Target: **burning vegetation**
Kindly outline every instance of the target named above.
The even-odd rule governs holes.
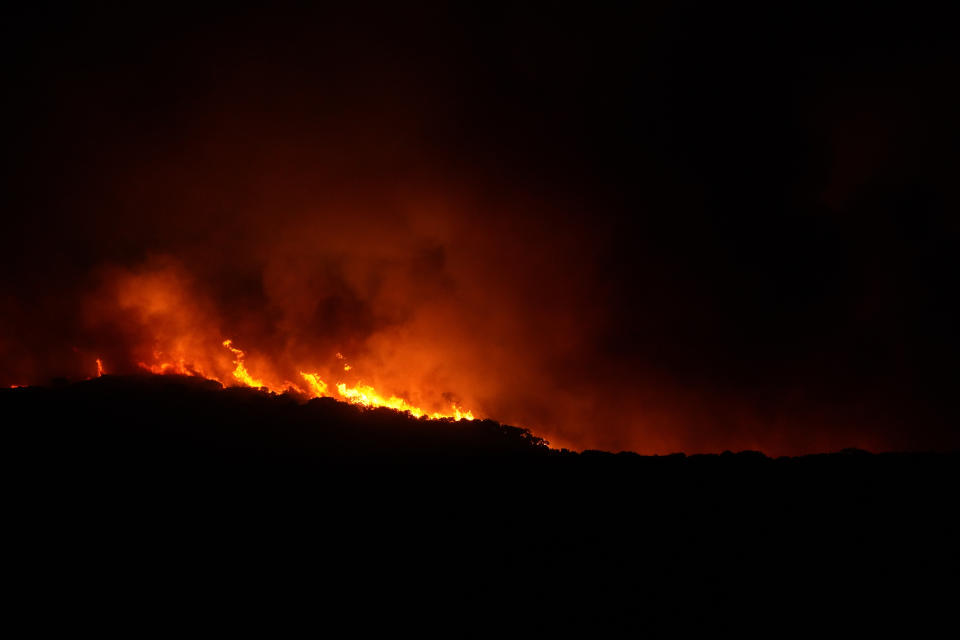
[[[402,375],[382,376],[369,363],[377,363],[377,358],[368,357],[364,364],[352,365],[339,350],[326,357],[317,354],[335,342],[303,339],[301,344],[291,345],[292,338],[286,335],[287,343],[274,358],[269,348],[255,348],[256,357],[248,357],[248,351],[220,333],[222,326],[232,324],[223,320],[213,303],[196,290],[188,273],[172,261],[162,261],[134,271],[123,270],[104,274],[102,288],[87,301],[86,318],[89,325],[99,331],[107,330],[114,345],[110,353],[103,356],[105,340],[89,348],[99,350],[95,359],[97,376],[103,375],[109,365],[110,373],[147,372],[158,375],[183,375],[214,381],[225,387],[248,387],[276,394],[286,393],[307,398],[329,398],[368,408],[382,407],[408,413],[416,418],[473,420],[475,415],[446,384],[435,390],[414,374],[405,381]],[[391,363],[392,370],[401,370],[404,363]]]
[[[230,374],[231,378],[223,378],[205,371],[191,360],[182,356],[175,361],[162,361],[162,353],[154,351],[156,363],[138,363],[142,369],[157,374],[175,374],[201,377],[218,382],[224,386],[242,386],[261,389],[274,393],[293,393],[311,398],[331,397],[348,403],[373,408],[383,407],[409,413],[415,417],[427,417],[433,419],[447,418],[473,420],[473,413],[452,402],[448,411],[427,411],[396,395],[385,396],[369,385],[359,382],[352,386],[339,380],[332,386],[322,379],[320,373],[298,372],[304,383],[299,384],[286,380],[278,384],[268,382],[251,374],[245,365],[245,352],[234,346],[232,340],[226,338],[221,345],[232,353],[234,367]],[[97,358],[98,376],[103,373],[101,360]],[[346,373],[353,368],[345,363],[343,369]],[[343,359],[339,351],[336,358]]]

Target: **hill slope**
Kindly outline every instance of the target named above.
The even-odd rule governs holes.
[[[319,631],[344,618],[360,633],[374,623],[435,625],[446,635],[539,634],[601,635],[670,630],[735,631],[763,620],[816,625],[839,617],[858,626],[901,621],[914,626],[949,610],[958,588],[940,579],[957,570],[957,455],[844,453],[773,460],[758,453],[660,457],[551,450],[527,431],[487,421],[443,422],[419,420],[387,410],[365,410],[326,399],[300,404],[293,399],[173,377],[103,378],[71,385],[0,391],[12,499],[8,510],[10,566],[20,606],[44,627],[61,618],[151,626],[150,619],[181,620],[187,611],[221,615],[220,624],[247,624],[251,611],[285,609],[284,619],[305,616]],[[273,612],[262,620],[272,632],[280,622]]]

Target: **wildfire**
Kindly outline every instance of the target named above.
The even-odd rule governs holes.
[[[291,390],[314,398],[331,397],[353,404],[371,408],[384,407],[409,413],[416,417],[427,417],[433,419],[451,418],[458,421],[475,419],[474,414],[455,403],[451,404],[448,412],[428,412],[397,395],[383,395],[372,386],[360,383],[352,387],[341,381],[331,385],[322,379],[320,374],[303,371],[298,372],[305,384],[304,388],[288,381],[280,385],[271,385],[264,380],[253,376],[247,368],[244,351],[234,346],[231,339],[223,340],[222,345],[233,354],[232,363],[234,367],[231,373],[237,384],[276,393],[280,393]],[[155,374],[176,374],[202,377],[219,382],[227,386],[222,380],[205,372],[184,356],[171,360],[158,351],[154,351],[154,364],[138,363],[140,367]],[[349,372],[354,368],[344,361],[343,370]],[[102,365],[98,359],[98,375],[102,374]],[[336,353],[337,360],[346,360],[341,353]]]
[[[97,358],[95,362],[96,362],[97,372],[97,376],[99,377],[103,376],[105,372],[101,358]]]
[[[193,363],[188,363],[184,357],[180,357],[174,360],[168,360],[158,351],[154,351],[153,356],[154,364],[149,364],[142,362],[137,363],[139,367],[152,373],[159,375],[165,375],[170,374],[202,377],[217,381],[222,383],[222,381],[212,375],[206,373]]]
[[[326,397],[328,385],[315,374],[303,373],[301,371],[301,375],[307,383],[310,393],[315,397]]]
[[[235,379],[243,384],[251,387],[260,388],[266,387],[265,383],[261,380],[255,379],[250,375],[245,366],[243,360],[245,356],[243,351],[232,346],[232,341],[228,339],[221,343],[235,355],[233,375]]]
[[[421,417],[425,415],[435,419],[452,417],[456,420],[466,419],[471,420],[475,419],[471,411],[463,411],[457,404],[452,404],[450,413],[435,412],[428,414],[421,409],[410,404],[402,398],[395,396],[383,397],[371,386],[361,384],[351,388],[343,383],[337,383],[336,388],[341,398],[351,403],[371,407],[385,407],[410,413],[416,417]],[[316,379],[316,374],[300,373],[305,378]]]

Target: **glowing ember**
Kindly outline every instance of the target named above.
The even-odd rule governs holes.
[[[102,361],[99,357],[96,359],[97,375],[98,377],[103,376],[105,372]]]

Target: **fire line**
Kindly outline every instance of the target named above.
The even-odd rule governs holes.
[[[287,381],[282,385],[272,385],[252,374],[245,363],[246,353],[234,345],[232,339],[226,339],[221,344],[232,353],[234,367],[231,373],[236,385],[259,389],[272,393],[281,393],[292,391],[312,398],[329,397],[352,404],[370,408],[383,407],[409,413],[414,416],[432,419],[475,420],[474,413],[453,402],[446,412],[428,412],[397,395],[384,395],[372,386],[361,383],[351,386],[341,382],[332,385],[323,380],[317,372],[299,371],[304,386]],[[154,374],[176,374],[202,377],[228,386],[223,380],[209,374],[182,357],[172,361],[164,361],[160,352],[154,352],[155,364],[137,363],[140,367]],[[98,375],[102,375],[102,364],[98,358]],[[353,370],[349,364],[344,363],[344,371]],[[340,360],[346,359],[340,352],[335,355]]]

